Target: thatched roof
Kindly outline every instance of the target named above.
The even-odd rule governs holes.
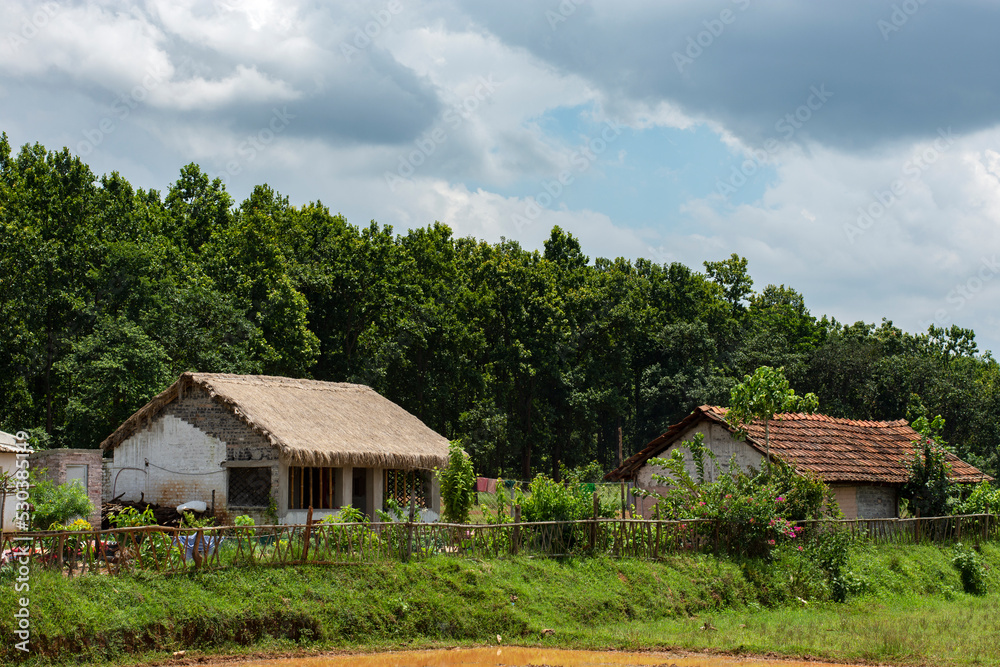
[[[145,427],[191,386],[201,387],[215,401],[268,440],[295,464],[310,465],[394,468],[403,469],[443,467],[447,465],[448,441],[404,409],[363,385],[303,380],[280,377],[219,374],[184,373],[176,382],[133,415],[101,444],[102,450],[110,450]]]
[[[880,484],[900,484],[905,482],[909,475],[904,463],[920,436],[905,420],[889,421],[867,421],[836,418],[818,414],[789,413],[776,416],[769,424],[771,456],[795,465],[797,469],[815,473],[828,483],[866,482]],[[704,404],[605,476],[606,480],[632,479],[649,458],[658,456],[672,445],[692,426],[702,421],[710,421],[721,425],[735,435],[736,430],[725,420],[728,409]],[[948,452],[952,482],[973,483],[993,478]],[[766,451],[763,421],[757,420],[748,426],[745,442],[763,455]]]

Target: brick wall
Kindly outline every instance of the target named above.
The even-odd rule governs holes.
[[[137,500],[142,496],[146,501],[168,506],[175,506],[187,501],[198,500],[211,504],[213,490],[215,494],[216,512],[221,521],[227,521],[232,514],[256,513],[245,508],[229,507],[227,503],[228,466],[264,465],[271,468],[272,496],[278,497],[279,471],[279,452],[275,447],[237,418],[226,408],[212,400],[204,389],[192,385],[175,401],[168,405],[146,428],[132,436],[115,448],[112,477],[117,476],[116,493],[126,492],[125,500]]]
[[[857,489],[857,499],[858,517],[867,519],[884,518],[891,518],[897,516],[897,495],[895,487],[885,486],[859,485]]]
[[[50,480],[57,484],[63,484],[67,482],[66,470],[67,466],[78,465],[87,465],[87,481],[88,495],[95,508],[95,512],[91,516],[85,518],[94,526],[100,526],[100,508],[102,503],[103,487],[103,481],[102,451],[91,449],[57,449],[35,452],[29,456],[30,466],[38,473],[47,470],[42,477]]]
[[[857,486],[831,486],[836,501],[840,510],[846,519],[851,519],[858,518]]]

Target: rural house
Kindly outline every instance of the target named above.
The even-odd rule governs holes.
[[[778,414],[769,424],[771,458],[795,465],[796,469],[815,473],[830,486],[845,518],[882,518],[898,516],[898,496],[900,488],[909,477],[903,462],[920,435],[903,420],[887,422],[848,420],[819,414]],[[737,439],[734,428],[725,421],[726,408],[705,405],[699,407],[608,474],[605,479],[612,481],[626,480],[641,489],[657,491],[658,485],[652,478],[653,473],[664,474],[663,470],[647,462],[652,457],[668,458],[674,449],[693,439],[696,433],[703,433],[705,446],[715,454],[718,465],[706,459],[705,472],[709,481],[715,481],[732,463],[742,468],[762,468],[765,452],[764,422],[758,421],[749,426],[745,440]],[[964,483],[973,483],[992,478],[949,453],[953,481]],[[654,500],[635,498],[636,510],[649,517]],[[690,451],[682,447],[686,468],[692,475],[696,474]]]
[[[0,506],[0,532],[10,532],[18,530],[15,524],[15,507],[18,502],[12,480],[6,477],[17,471],[17,457],[19,453],[23,455],[29,451],[25,443],[14,435],[0,431]],[[6,480],[6,485],[2,484],[2,480]]]
[[[222,520],[247,513],[259,522],[304,523],[310,505],[318,519],[350,504],[373,517],[389,496],[406,505],[412,492],[424,518],[432,521],[440,511],[439,485],[431,469],[447,465],[448,441],[405,410],[366,386],[279,377],[186,373],[142,408],[100,444],[103,451],[113,453],[105,496],[172,506],[196,500],[213,507]]]

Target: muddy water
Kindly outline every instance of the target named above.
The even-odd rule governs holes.
[[[646,667],[765,667],[771,665],[786,667],[828,667],[821,663],[814,662],[806,663],[715,657],[678,657],[663,653],[600,652],[508,647],[489,648],[394,652],[368,655],[337,656],[244,663],[245,667],[340,667],[349,665],[353,667],[494,667],[534,666],[571,667],[625,666]]]

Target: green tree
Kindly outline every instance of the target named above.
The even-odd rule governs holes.
[[[460,441],[456,440],[449,443],[449,458],[448,467],[434,470],[440,481],[440,485],[443,515],[444,520],[451,523],[467,524],[474,499],[475,481],[475,474],[471,457],[462,449]]]
[[[173,378],[166,353],[155,341],[151,340],[139,326],[123,317],[113,318],[103,316],[92,333],[75,341],[70,353],[57,364],[57,371],[66,376],[71,387],[66,406],[66,442],[76,447],[94,448],[147,401],[167,386]]]
[[[778,414],[788,412],[798,412],[813,413],[818,407],[818,400],[815,394],[808,393],[804,396],[798,396],[790,386],[781,368],[776,369],[762,365],[751,375],[745,376],[743,381],[735,385],[731,390],[729,410],[727,414],[727,421],[737,428],[737,433],[745,437],[749,425],[755,420],[760,420],[764,423],[766,452],[765,463],[769,475],[771,468],[771,461],[769,443],[769,423]]]
[[[919,516],[944,516],[950,514],[950,507],[954,497],[952,480],[950,479],[951,467],[947,459],[947,450],[941,435],[944,425],[944,420],[939,414],[932,421],[921,415],[914,420],[911,426],[919,433],[919,438],[913,442],[914,449],[904,462],[909,472],[909,478],[901,490],[901,495],[909,500]]]

